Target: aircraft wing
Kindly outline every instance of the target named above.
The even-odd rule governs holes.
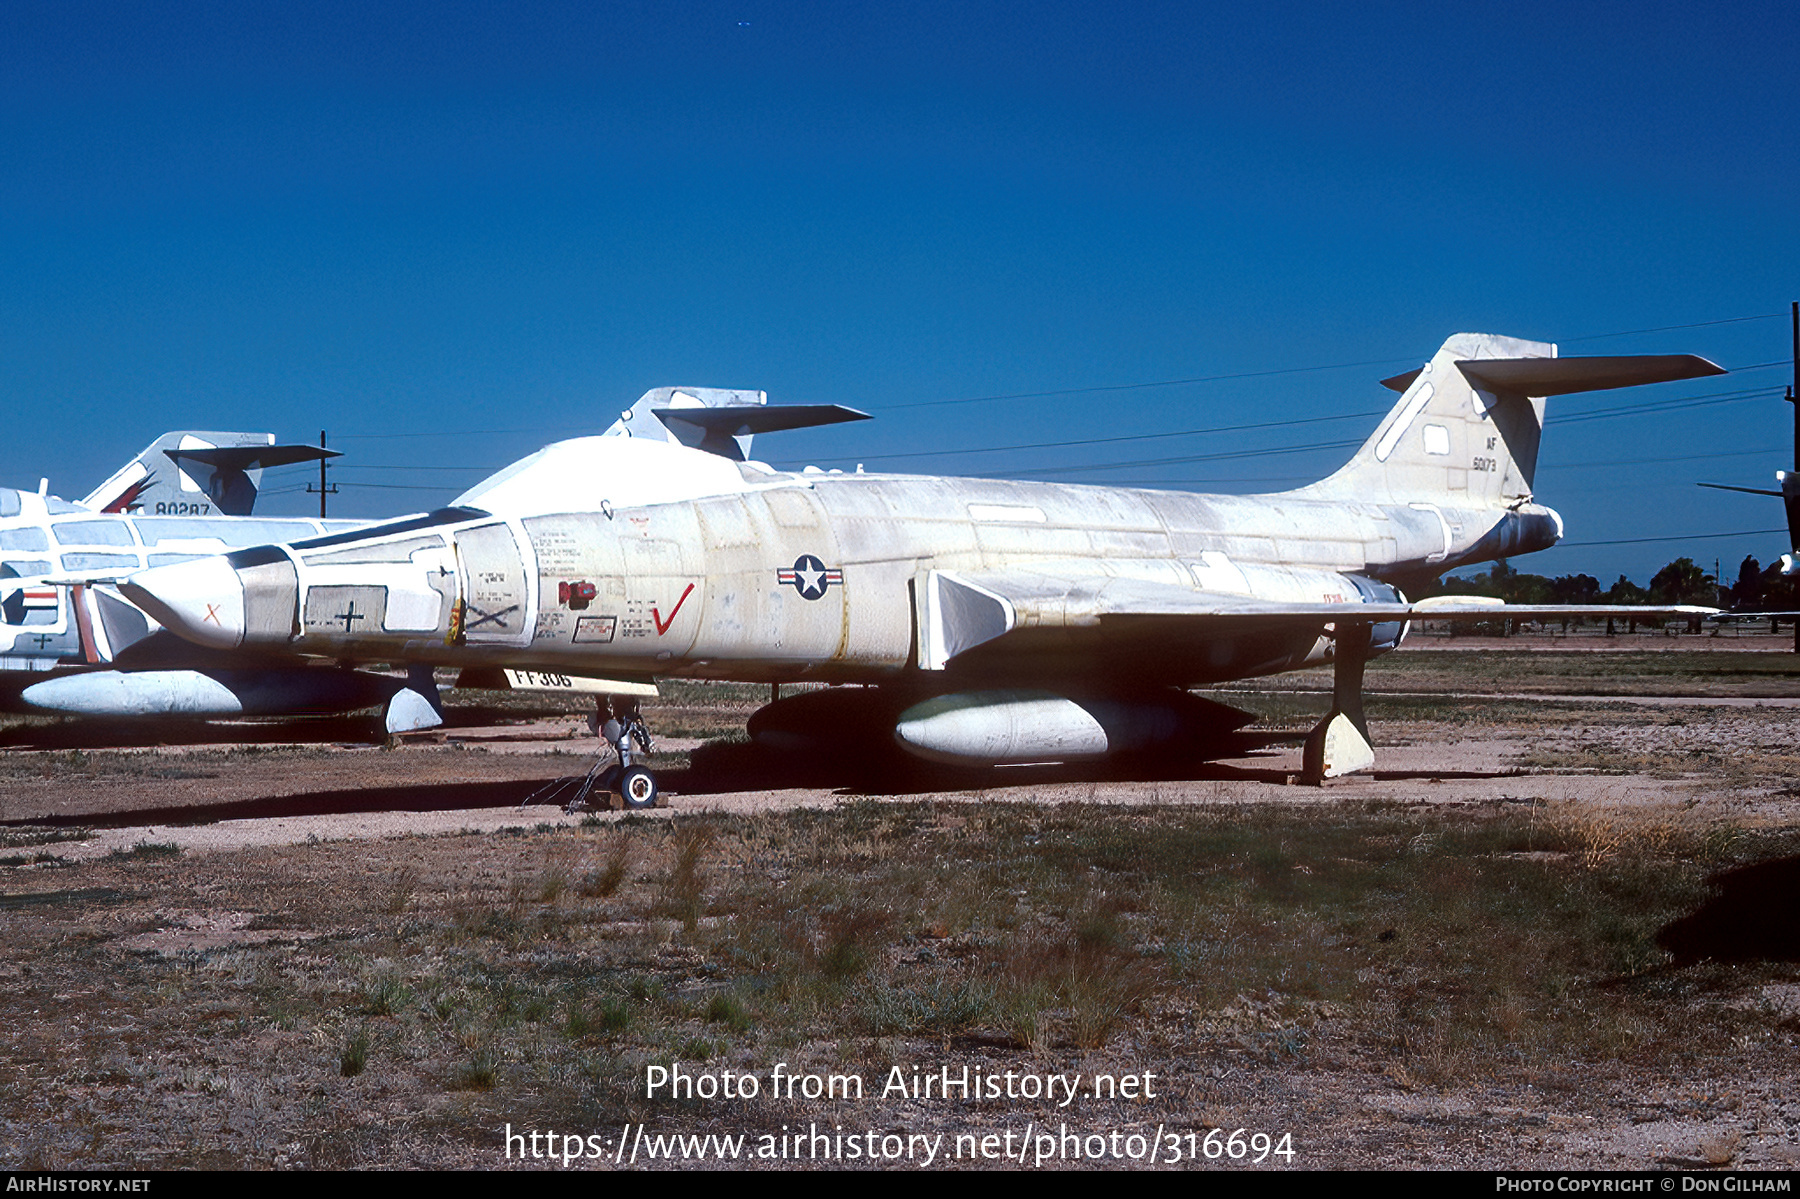
[[[1704,617],[1718,609],[1689,605],[1512,605],[1487,597],[1443,596],[1417,601],[1363,601],[1359,594],[1337,602],[1275,601],[1140,578],[1031,571],[973,572],[930,571],[916,590],[920,635],[920,665],[926,669],[945,669],[954,659],[979,650],[986,656],[1013,648],[1038,653],[1058,647],[1100,657],[1114,652],[1138,654],[1165,645],[1173,662],[1195,644],[1236,642],[1258,632],[1303,636],[1327,634],[1336,623],[1350,621],[1384,624],[1415,620],[1487,621],[1505,619]]]

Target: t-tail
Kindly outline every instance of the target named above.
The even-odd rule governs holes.
[[[273,433],[177,431],[164,434],[80,502],[83,506],[99,512],[139,515],[247,516],[252,513],[264,468],[338,457],[338,452],[303,444],[277,445]]]
[[[1724,374],[1724,368],[1694,355],[1619,356],[1558,358],[1556,345],[1487,334],[1462,333],[1451,336],[1425,366],[1382,381],[1402,398],[1343,469],[1302,491],[1313,496],[1406,504],[1423,503],[1463,508],[1516,509],[1531,502],[1544,420],[1545,397]]]
[[[634,437],[678,443],[735,461],[749,461],[753,436],[757,434],[871,419],[866,413],[837,404],[767,406],[767,393],[756,390],[686,387],[652,388],[605,431],[604,436]]]

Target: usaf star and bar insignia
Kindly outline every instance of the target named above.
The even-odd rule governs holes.
[[[831,586],[842,586],[843,578],[841,568],[827,568],[818,557],[810,554],[802,554],[791,568],[780,568],[777,572],[778,584],[791,585],[803,599],[813,600],[822,598]]]

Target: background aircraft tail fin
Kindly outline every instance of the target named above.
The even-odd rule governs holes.
[[[1466,333],[1452,336],[1423,368],[1382,381],[1402,397],[1345,467],[1303,492],[1386,502],[1443,501],[1465,507],[1511,507],[1531,499],[1543,423],[1545,397],[1721,374],[1724,370],[1703,358],[1687,355],[1558,358],[1556,345],[1491,335]]]
[[[156,515],[251,515],[264,468],[339,456],[338,452],[304,444],[276,445],[273,433],[177,431],[164,434],[80,502],[94,511]]]

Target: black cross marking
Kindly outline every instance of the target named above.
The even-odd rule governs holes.
[[[465,623],[465,632],[489,623],[497,623],[503,628],[507,627],[503,618],[518,610],[519,605],[515,604],[504,609],[491,613],[485,613],[471,605],[465,605],[469,613],[476,614],[479,618]]]
[[[356,613],[353,599],[349,604],[346,612],[337,614],[333,619],[344,621],[346,634],[352,631],[352,622],[367,618],[365,614]]]

